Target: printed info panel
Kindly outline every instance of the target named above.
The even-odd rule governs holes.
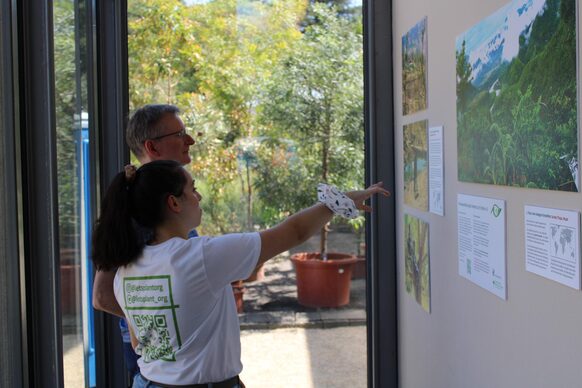
[[[524,214],[525,222],[525,250],[526,270],[576,289],[580,290],[580,279],[579,216],[578,212],[531,206],[525,206]]]
[[[443,165],[443,126],[433,127],[428,129],[429,151],[429,206],[430,212],[443,216],[444,216],[444,201],[443,184],[444,180]]]
[[[457,210],[458,224],[458,246],[459,274],[464,277],[501,298],[506,300],[506,251],[505,200],[458,194]]]

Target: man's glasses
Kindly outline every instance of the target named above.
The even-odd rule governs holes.
[[[167,134],[151,138],[150,140],[158,140],[166,137],[175,136],[179,138],[186,136],[186,130],[185,128],[178,131]]]

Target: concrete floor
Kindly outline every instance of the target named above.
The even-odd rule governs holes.
[[[246,330],[241,333],[243,371],[241,377],[247,388],[320,388],[367,387],[366,352],[366,326],[353,326],[327,329],[307,329],[295,328],[254,331]]]
[[[241,338],[243,371],[240,376],[248,388],[340,388],[345,387],[355,388],[367,386],[366,356],[366,326],[349,326],[326,329],[291,328],[267,330],[245,330],[241,332]],[[65,335],[66,349],[64,357],[65,388],[84,388],[84,377],[82,344],[76,343],[75,335]]]

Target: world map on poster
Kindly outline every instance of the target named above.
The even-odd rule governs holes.
[[[572,228],[560,225],[551,224],[550,227],[550,236],[552,251],[553,256],[566,260],[571,261],[575,261],[575,256],[576,250],[573,245],[575,242],[573,238],[574,231]]]
[[[536,274],[576,289],[580,289],[580,253],[579,240],[580,220],[578,211],[539,207],[527,205],[524,209],[525,243],[525,254],[526,270]]]

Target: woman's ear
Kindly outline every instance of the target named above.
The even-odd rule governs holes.
[[[179,202],[177,198],[173,195],[168,195],[167,200],[167,205],[169,210],[174,213],[180,213],[181,211],[181,207]]]

